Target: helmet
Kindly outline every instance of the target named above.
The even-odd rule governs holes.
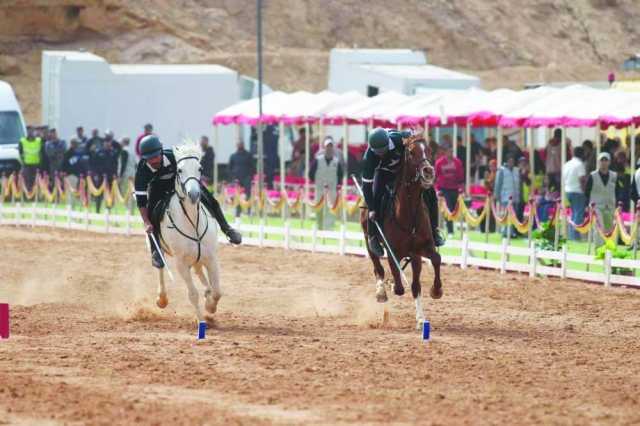
[[[371,149],[377,154],[383,154],[387,152],[389,148],[389,143],[390,139],[387,130],[380,128],[375,128],[370,134],[368,140],[368,144]]]
[[[148,159],[160,154],[163,148],[161,143],[158,137],[154,135],[148,135],[143,138],[140,143],[140,151],[142,159]]]

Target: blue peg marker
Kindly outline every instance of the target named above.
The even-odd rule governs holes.
[[[422,331],[422,336],[424,341],[428,341],[430,338],[430,324],[428,320],[424,320],[423,322]]]
[[[198,335],[198,339],[205,339],[206,330],[207,326],[206,322],[199,322]]]

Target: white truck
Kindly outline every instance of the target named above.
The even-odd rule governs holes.
[[[24,121],[22,113],[14,92],[11,86],[4,81],[0,81],[0,175],[7,174],[20,169],[21,163],[18,149],[19,141],[26,133]]]

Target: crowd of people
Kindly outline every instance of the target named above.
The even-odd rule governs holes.
[[[470,182],[476,194],[479,187],[482,195],[493,194],[497,206],[504,208],[511,202],[517,214],[522,217],[525,204],[535,198],[540,220],[547,220],[551,209],[559,199],[563,184],[573,223],[582,223],[587,206],[593,204],[605,228],[612,226],[614,210],[619,206],[627,212],[632,202],[637,203],[640,192],[640,161],[635,165],[630,164],[630,147],[634,142],[640,158],[640,134],[626,139],[602,137],[599,155],[592,140],[586,140],[577,146],[567,138],[566,164],[562,164],[562,132],[557,128],[544,149],[534,151],[533,163],[529,159],[529,151],[523,148],[523,143],[513,136],[503,136],[502,153],[503,164],[498,165],[498,145],[496,137],[488,137],[481,143],[471,134],[468,160],[465,138],[458,137],[456,151],[450,134],[445,134],[438,140],[430,137],[431,162],[435,168],[436,186],[450,209],[454,209],[459,193],[465,189],[467,164],[469,160]],[[132,147],[129,137],[116,138],[109,129],[103,133],[94,128],[87,137],[83,127],[78,127],[68,142],[60,137],[55,129],[30,126],[19,147],[23,163],[22,171],[27,187],[33,186],[37,170],[44,171],[49,175],[65,174],[73,183],[88,175],[96,186],[100,186],[105,178],[110,185],[116,179],[123,192],[134,174],[139,157],[139,142],[145,136],[153,133],[153,125],[147,124]],[[335,141],[330,135],[321,139],[310,134],[310,179],[316,183],[316,193],[320,195],[326,192],[334,199],[344,173],[359,175],[361,158],[365,145],[348,147],[346,165],[343,156],[343,140]],[[236,150],[231,156],[222,180],[236,182],[246,194],[251,194],[256,167],[256,134],[254,130],[249,151],[242,140],[236,142]],[[272,187],[279,168],[277,125],[264,128],[265,178],[267,187]],[[296,137],[290,137],[292,156],[286,163],[286,175],[301,178],[305,176],[306,128],[299,128]],[[213,183],[215,154],[207,136],[201,136],[200,143],[202,151],[202,177],[205,184]],[[581,236],[570,226],[570,237],[577,240]],[[453,224],[447,223],[447,232],[453,232]],[[535,169],[530,173],[530,163]]]
[[[95,187],[100,187],[105,180],[110,185],[116,180],[122,193],[126,193],[130,182],[135,175],[137,164],[140,158],[139,145],[143,137],[153,133],[153,125],[146,124],[143,131],[136,140],[135,146],[131,146],[131,140],[128,136],[117,139],[112,131],[106,130],[102,135],[99,129],[93,129],[88,137],[85,133],[85,129],[81,126],[77,127],[75,133],[68,140],[60,138],[56,129],[40,126],[28,126],[26,136],[20,140],[19,149],[22,162],[21,172],[28,190],[34,186],[37,173],[46,173],[49,177],[65,176],[72,186],[76,187],[81,178],[89,176]],[[213,171],[214,153],[207,136],[201,136],[200,145],[203,152],[202,161],[202,175],[204,183],[209,184],[213,181]],[[96,210],[99,211],[102,197],[94,197],[96,202]]]

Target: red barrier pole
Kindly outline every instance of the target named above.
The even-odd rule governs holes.
[[[0,338],[8,339],[10,334],[9,319],[9,304],[5,303],[0,303]]]

